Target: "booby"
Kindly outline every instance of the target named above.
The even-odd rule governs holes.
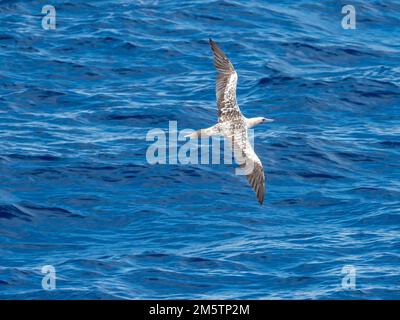
[[[214,64],[217,71],[216,84],[216,97],[218,113],[218,123],[208,128],[198,130],[186,136],[192,138],[202,136],[223,135],[232,148],[235,160],[243,170],[249,182],[256,194],[259,203],[262,204],[264,200],[265,188],[265,178],[262,163],[252,147],[248,135],[248,129],[253,127],[261,123],[272,122],[273,119],[262,117],[246,118],[241,112],[236,100],[237,74],[231,62],[214,41],[210,39],[209,42],[213,54]]]

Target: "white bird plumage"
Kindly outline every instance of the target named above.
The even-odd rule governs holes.
[[[190,137],[219,135],[223,135],[229,142],[234,153],[235,160],[245,172],[248,180],[254,191],[260,204],[264,202],[265,186],[264,188],[265,180],[263,167],[259,158],[252,147],[248,137],[248,129],[260,123],[273,121],[274,120],[262,117],[248,118],[244,117],[241,112],[236,100],[236,89],[238,76],[231,62],[214,41],[210,39],[209,41],[213,55],[215,68],[217,69],[216,88],[216,97],[218,113],[218,123],[212,127],[198,130],[186,136]]]

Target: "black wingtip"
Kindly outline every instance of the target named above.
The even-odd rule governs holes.
[[[257,198],[260,205],[263,205],[264,201],[264,193],[260,193],[262,194],[257,194]]]
[[[210,38],[209,41],[210,47],[213,52],[214,52],[219,49],[217,43]]]

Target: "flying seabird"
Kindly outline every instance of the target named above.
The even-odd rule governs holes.
[[[248,129],[253,127],[258,124],[272,121],[274,120],[262,117],[247,118],[243,116],[237,103],[236,96],[236,89],[238,76],[231,62],[214,41],[210,39],[209,41],[214,59],[214,65],[217,70],[216,85],[216,97],[218,113],[218,123],[211,127],[198,130],[186,136],[191,138],[202,136],[223,135],[230,145],[234,153],[235,160],[244,171],[250,184],[255,192],[259,203],[262,204],[264,200],[265,189],[264,186],[265,180],[263,167],[259,158],[252,147],[248,137]]]

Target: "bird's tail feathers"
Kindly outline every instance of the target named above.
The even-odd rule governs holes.
[[[202,129],[200,129],[192,133],[185,135],[185,137],[195,138],[200,137],[205,137],[217,135],[221,135],[222,132],[221,131],[219,124],[217,124],[213,126],[208,128]]]
[[[200,136],[201,136],[201,131],[204,129],[200,129],[200,130],[195,131],[189,134],[187,134],[183,137],[188,138],[196,138]]]

